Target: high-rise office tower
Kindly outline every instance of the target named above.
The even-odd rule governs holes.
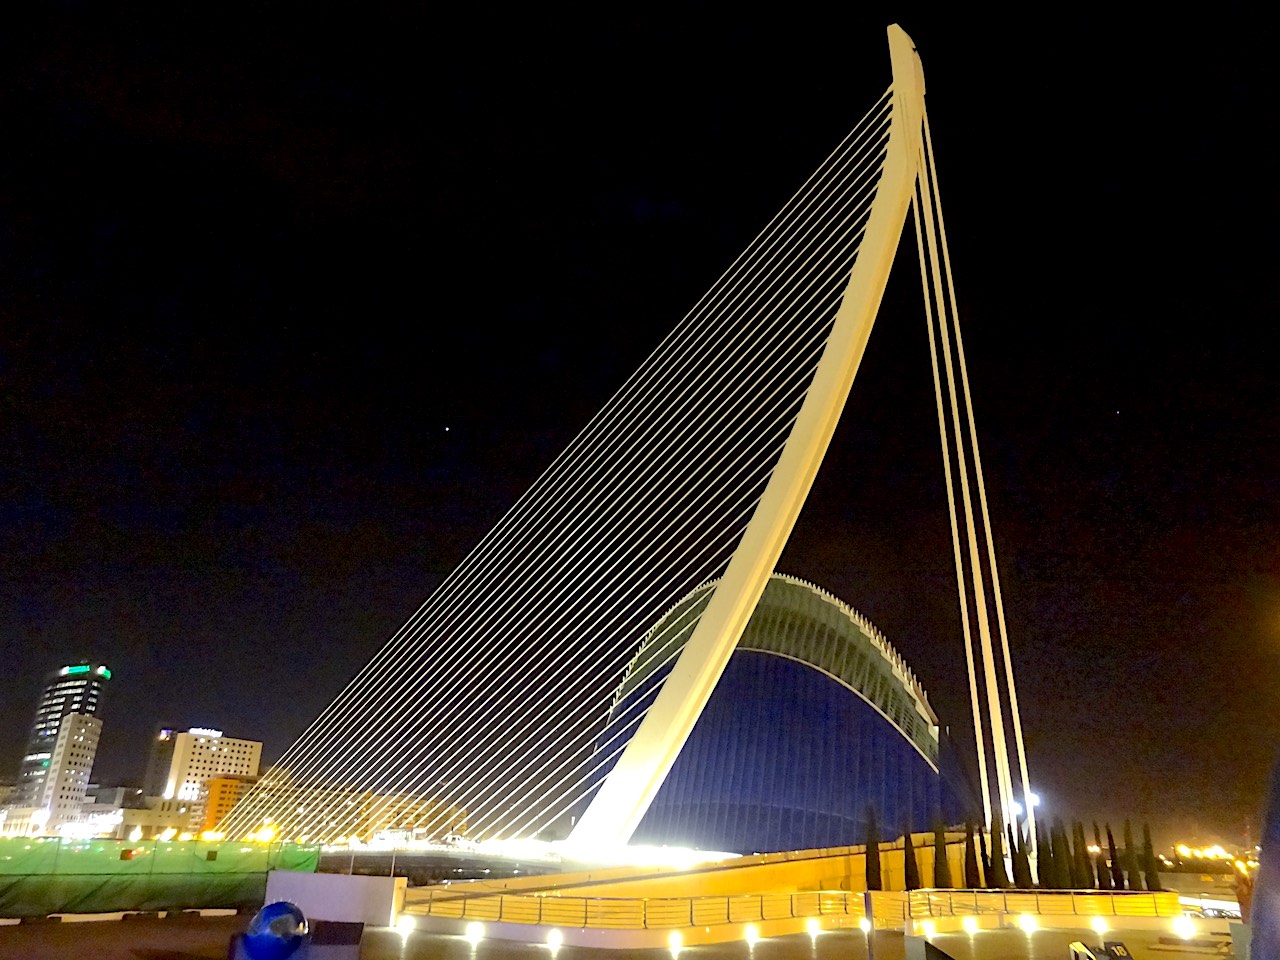
[[[106,682],[111,679],[111,670],[103,664],[82,663],[63,666],[48,675],[37,708],[26,752],[22,760],[12,802],[15,807],[43,807],[51,800],[51,774],[61,735],[69,715],[77,714],[77,731],[62,739],[62,762],[68,769],[84,767],[86,778],[96,750],[100,720],[84,728],[83,718],[94,718],[99,710]],[[86,760],[83,749],[90,741],[92,746]],[[55,791],[64,792],[69,788],[64,784]],[[69,758],[74,758],[74,765],[66,763]]]
[[[142,787],[144,796],[164,796],[173,759],[176,741],[174,729],[161,728],[152,742]]]
[[[254,777],[258,776],[262,742],[227,737],[219,730],[204,728],[192,728],[184,733],[162,728],[153,744],[144,785],[147,795],[162,797],[167,800],[187,801],[190,805],[190,827],[200,829],[205,816],[209,780],[223,777]]]
[[[102,720],[93,716],[74,712],[63,716],[42,792],[35,805],[49,811],[48,830],[56,829],[60,824],[78,821],[81,817],[81,811],[102,728]]]

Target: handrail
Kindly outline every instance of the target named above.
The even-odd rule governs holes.
[[[834,891],[809,891],[793,893],[647,898],[573,897],[488,893],[429,899],[406,908],[408,912],[440,917],[517,923],[615,929],[668,929],[762,922],[770,920],[832,916],[864,918],[866,901],[862,892]],[[1092,916],[1153,917],[1176,916],[1179,912],[1176,894],[1119,891],[1105,892],[1013,890],[953,890],[929,889],[908,892],[876,891],[870,895],[874,923],[892,925],[920,919],[1005,914],[1029,914],[1047,916]]]

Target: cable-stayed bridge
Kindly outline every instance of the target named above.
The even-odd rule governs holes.
[[[219,828],[233,837],[267,830],[279,838],[338,841],[367,834],[373,825],[491,838],[529,837],[573,823],[572,842],[599,847],[625,844],[650,805],[713,691],[772,573],[830,442],[863,355],[908,216],[913,220],[931,354],[984,810],[988,821],[1005,822],[1028,787],[1025,753],[925,102],[923,71],[909,36],[889,28],[892,82],[801,188],[522,498],[246,796]],[[663,660],[619,711],[611,708],[628,664],[651,628],[690,590],[715,581],[695,623],[672,620]]]

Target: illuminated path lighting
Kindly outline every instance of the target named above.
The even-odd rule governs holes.
[[[806,922],[806,930],[811,940],[816,943],[818,937],[822,931],[821,925],[817,918],[810,917]]]
[[[465,828],[470,839],[531,837],[578,814],[572,839],[589,847],[624,845],[648,808],[709,698],[778,560],[833,434],[866,346],[908,214],[915,223],[984,809],[1013,810],[1019,781],[1033,846],[1035,834],[1016,693],[919,60],[909,36],[889,28],[892,82],[827,159],[519,501],[217,827],[230,837],[245,837],[270,817],[279,839],[361,837],[404,825],[438,837]],[[670,654],[622,705],[613,700],[639,641],[677,600],[713,580],[709,602],[695,622],[670,624]]]

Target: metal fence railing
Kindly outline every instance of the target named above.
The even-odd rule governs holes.
[[[865,896],[862,892],[818,891],[784,894],[650,898],[571,897],[545,894],[498,894],[489,892],[468,896],[454,888],[436,895],[434,891],[407,909],[414,913],[444,918],[602,929],[672,929],[769,921],[782,919],[838,916],[862,919],[865,914]],[[878,926],[894,926],[919,919],[1000,914],[1028,914],[1047,916],[1173,917],[1181,913],[1176,893],[1105,893],[951,890],[920,890],[911,892],[875,892],[870,895],[873,922]]]
[[[1045,916],[1173,917],[1181,914],[1177,893],[1124,892],[1044,891],[917,890],[909,894],[909,915],[910,919],[998,914],[1027,914]]]
[[[860,918],[864,915],[863,894],[839,892],[809,892],[786,894],[653,898],[598,898],[494,894],[429,898],[408,908],[415,913],[447,918],[605,929],[643,929],[682,928],[837,915]]]

